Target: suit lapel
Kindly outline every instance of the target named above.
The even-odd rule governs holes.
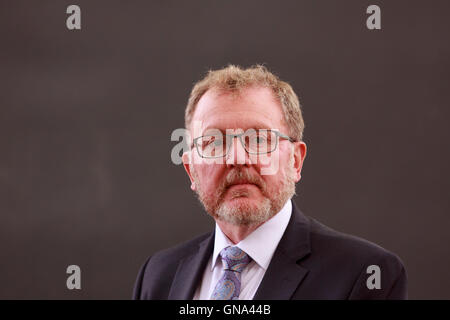
[[[208,261],[213,251],[214,239],[214,232],[212,232],[210,236],[198,245],[198,251],[195,252],[188,256],[180,262],[171,287],[169,293],[168,300],[188,300],[192,299],[196,289],[201,280]]]
[[[254,297],[255,300],[286,300],[290,299],[309,270],[296,263],[310,253],[309,220],[301,213],[292,200],[293,209],[290,221],[280,242],[273,256],[270,264]]]

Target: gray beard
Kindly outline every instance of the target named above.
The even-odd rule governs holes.
[[[267,194],[265,183],[260,181],[260,189],[264,198],[261,202],[256,204],[243,202],[238,205],[234,204],[230,205],[223,200],[226,189],[221,185],[213,196],[207,195],[204,191],[195,172],[192,172],[197,189],[196,193],[199,200],[205,209],[206,212],[216,220],[226,222],[235,225],[243,225],[250,226],[262,224],[271,218],[280,211],[285,204],[295,193],[295,182],[293,178],[293,172],[289,172],[282,180],[283,182],[280,188],[275,193]],[[227,177],[227,181],[237,177],[249,179],[243,171],[237,171],[236,173],[232,173],[231,177]],[[246,191],[238,190],[240,191],[232,191],[231,198],[236,198],[244,196],[248,196]]]

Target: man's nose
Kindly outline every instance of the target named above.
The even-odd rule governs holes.
[[[226,157],[226,164],[231,166],[234,165],[250,165],[251,163],[249,155],[246,151],[239,139],[238,137],[231,137],[228,139],[232,139],[230,143],[229,151]]]

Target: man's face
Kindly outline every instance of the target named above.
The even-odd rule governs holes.
[[[280,137],[277,150],[264,156],[264,162],[261,156],[249,155],[243,148],[238,138],[234,138],[231,144],[230,150],[220,163],[205,159],[200,157],[194,147],[191,152],[183,155],[184,166],[191,180],[191,188],[196,192],[206,211],[217,220],[239,225],[249,225],[260,224],[269,219],[280,210],[285,203],[295,192],[295,183],[299,181],[302,166],[306,153],[306,145],[302,142],[290,142]],[[289,132],[284,120],[281,106],[269,88],[259,87],[250,87],[245,89],[238,95],[220,92],[216,90],[208,90],[199,101],[192,120],[191,137],[195,138],[209,132],[214,129],[226,134],[228,130],[233,130],[237,133],[244,132],[249,129],[276,129],[288,136]],[[270,166],[277,169],[268,175],[262,173]],[[194,131],[194,122],[196,126]]]

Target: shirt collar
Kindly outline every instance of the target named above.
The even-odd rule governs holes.
[[[270,219],[264,223],[236,245],[238,247],[247,253],[259,266],[265,270],[267,269],[280,240],[289,222],[292,212],[292,205],[291,200],[288,200],[282,209]],[[215,241],[211,267],[211,271],[213,270],[216,264],[218,256],[223,249],[229,246],[235,246],[222,231],[216,222],[215,231]]]

